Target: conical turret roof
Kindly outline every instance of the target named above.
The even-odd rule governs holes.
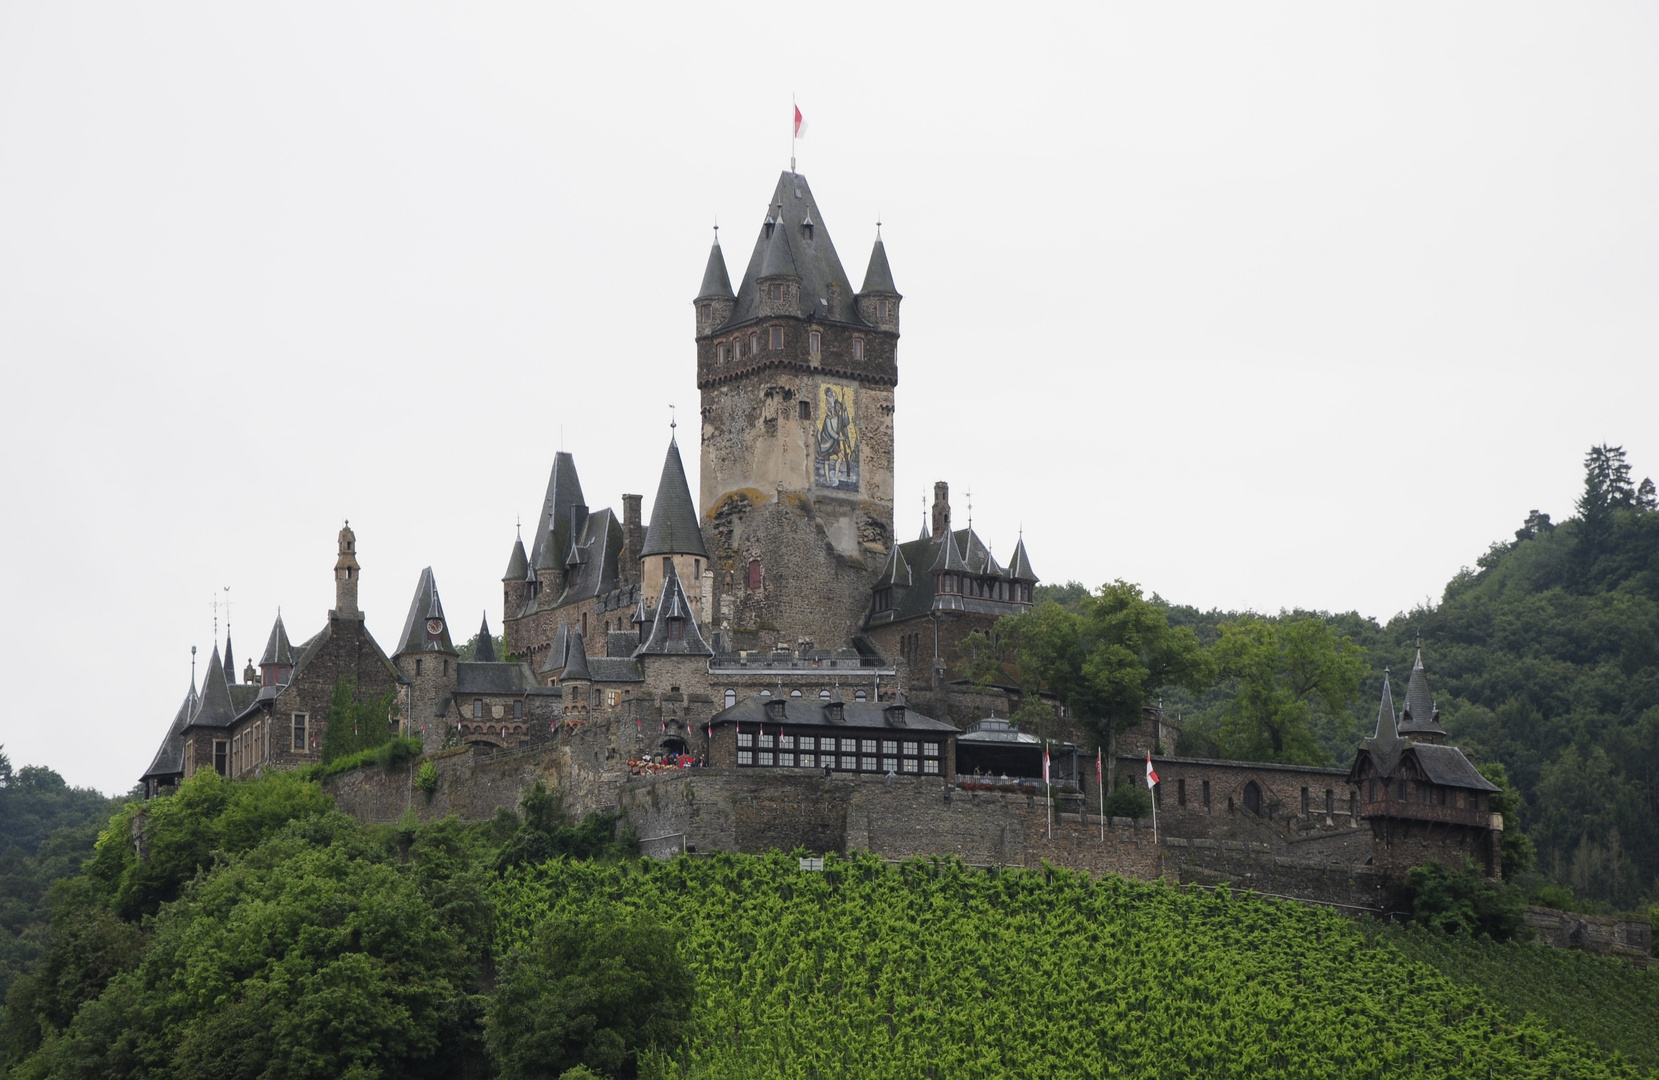
[[[942,531],[940,549],[930,572],[942,572],[946,571],[968,573],[968,563],[957,548],[952,531]]]
[[[568,637],[564,668],[559,680],[563,682],[577,680],[592,681],[592,675],[588,663],[584,640],[579,629],[573,627]]]
[[[516,537],[512,550],[508,566],[501,580],[516,582],[525,580],[529,571],[529,563],[527,554],[521,537]]]
[[[237,711],[231,697],[223,663],[218,647],[216,645],[209,662],[197,708],[190,721],[191,726],[212,727],[226,727],[233,721]]]
[[[677,444],[671,438],[641,553],[642,557],[667,554],[696,555],[708,559],[701,535],[695,506],[691,495]]]
[[[236,671],[232,646],[230,625],[227,620],[223,667],[226,683],[234,684],[236,680]]]
[[[1385,670],[1376,728],[1372,740],[1374,744],[1373,749],[1386,757],[1398,744],[1397,716],[1395,712],[1388,672]]]
[[[861,294],[882,293],[897,295],[883,242],[879,234],[873,246]]]
[[[781,220],[776,223],[768,240],[764,258],[760,269],[759,278],[787,277],[799,277],[789,246],[789,230]]]
[[[143,780],[183,774],[184,742],[183,734],[198,706],[198,697],[193,683],[175,715],[164,739],[149,767],[139,779]]]
[[[1022,582],[1033,583],[1039,580],[1031,566],[1022,535],[1019,539],[1008,567],[1008,575],[1013,580]]]
[[[1406,694],[1406,715],[1402,716],[1398,729],[1401,735],[1423,734],[1434,735],[1444,735],[1445,731],[1437,722],[1433,701],[1427,682],[1422,657],[1422,649],[1418,646]]]
[[[909,586],[912,582],[911,569],[904,555],[900,545],[895,543],[878,580],[879,585]]]
[[[475,662],[493,663],[497,661],[493,643],[493,639],[488,626],[486,613],[482,619],[474,657]]]
[[[717,238],[712,246],[697,299],[714,298],[732,299],[734,295],[721,248]]]
[[[261,667],[269,665],[292,666],[294,662],[290,643],[279,611],[260,662]]]
[[[457,655],[451,640],[431,566],[421,572],[399,641],[398,651],[394,655],[425,652],[436,652]],[[438,630],[435,635],[430,631],[435,619]]]

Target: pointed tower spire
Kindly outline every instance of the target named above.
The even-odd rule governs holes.
[[[234,685],[236,681],[236,671],[231,639],[231,626],[227,616],[224,656],[223,664],[225,676],[227,683]]]
[[[1385,755],[1398,744],[1397,718],[1395,712],[1390,682],[1389,670],[1385,669],[1376,728],[1373,738],[1376,751]]]
[[[427,652],[458,655],[452,644],[431,566],[427,567],[421,573],[406,619],[395,656]]]
[[[363,618],[357,604],[360,567],[355,554],[355,536],[347,519],[338,535],[338,555],[335,569],[336,585],[336,600],[332,615],[341,618]]]
[[[492,636],[489,629],[487,619],[487,612],[482,619],[474,657],[475,662],[493,663],[497,661]]]
[[[718,226],[716,226],[715,238],[711,248],[697,300],[724,299],[735,300],[734,294],[718,237]]]
[[[561,683],[576,680],[591,682],[592,676],[588,663],[588,659],[584,640],[579,628],[572,627],[567,640],[564,669],[560,677]]]
[[[698,524],[696,508],[691,496],[677,442],[671,439],[667,452],[641,554],[642,557],[683,554],[708,558]]]
[[[894,284],[890,267],[883,242],[880,236],[878,222],[878,234],[873,246],[863,285],[860,294],[884,293],[895,296],[899,295]]]
[[[1008,576],[1015,581],[1029,584],[1036,583],[1039,579],[1032,568],[1023,540],[1022,532],[1008,566]]]
[[[1438,714],[1427,682],[1419,638],[1406,695],[1406,706],[1398,728],[1400,735],[1410,737],[1417,741],[1437,743],[1443,739],[1446,733],[1438,721]]]

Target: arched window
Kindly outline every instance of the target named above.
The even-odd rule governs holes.
[[[829,700],[831,696],[829,689],[821,689],[818,696],[823,700]]]
[[[802,692],[798,689],[792,689],[789,696],[792,698],[798,698],[802,697]]]
[[[760,351],[759,338],[758,330],[750,335],[749,351],[751,355],[756,354]]]
[[[737,696],[734,689],[727,689],[724,694],[724,708],[730,708],[736,704]]]
[[[772,691],[769,689],[763,689],[760,693],[759,697],[766,698],[770,698],[772,695]]]
[[[763,574],[761,561],[757,559],[751,559],[748,564],[748,570],[747,577],[749,590],[757,589],[761,587]]]
[[[866,691],[860,689],[854,692],[854,701],[863,702],[868,700]]]

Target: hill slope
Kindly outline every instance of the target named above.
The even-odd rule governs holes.
[[[792,856],[775,855],[616,865],[556,861],[510,875],[498,886],[499,952],[525,941],[537,918],[605,901],[645,909],[680,931],[699,986],[689,1064],[666,1075],[796,1078],[1018,1076],[1414,1077],[1419,1076],[1637,1076],[1643,1073],[1531,1018],[1514,1019],[1473,990],[1386,945],[1374,947],[1353,923],[1306,907],[1056,872],[978,873],[948,862],[888,866],[873,858],[827,859],[823,873],[801,872]]]

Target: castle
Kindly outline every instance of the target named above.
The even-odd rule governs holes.
[[[1005,722],[1018,691],[969,686],[948,676],[962,638],[1030,607],[1038,579],[1021,536],[1004,566],[972,529],[953,526],[948,486],[936,484],[931,517],[915,540],[899,541],[894,522],[894,432],[901,302],[878,228],[860,289],[853,291],[806,178],[781,174],[735,290],[717,239],[693,302],[699,414],[700,491],[693,500],[674,428],[646,521],[640,494],[621,495],[622,512],[588,505],[572,453],[556,453],[530,544],[514,538],[502,577],[504,657],[496,654],[486,619],[470,659],[457,648],[431,567],[420,573],[400,634],[384,651],[356,605],[361,564],[350,522],[337,535],[336,603],[315,635],[294,646],[279,614],[260,658],[238,677],[228,635],[178,709],[142,782],[152,796],[204,768],[234,778],[321,761],[332,694],[347,685],[360,701],[394,700],[396,729],[422,741],[441,786],[418,807],[410,784],[366,773],[335,784],[339,805],[372,820],[409,812],[487,817],[538,778],[560,785],[572,810],[623,809],[650,854],[720,849],[874,850],[894,856],[952,853],[980,863],[1054,862],[1185,881],[1256,876],[1291,893],[1375,906],[1408,865],[1473,857],[1495,874],[1501,822],[1490,810],[1492,787],[1439,728],[1419,650],[1402,714],[1385,679],[1376,730],[1347,770],[1175,758],[1169,726],[1156,710],[1119,745],[1126,761],[1156,755],[1161,832],[1154,842],[1135,821],[1101,822],[1078,747],[1061,748],[1059,832],[1019,778],[1034,776],[1040,747]],[[974,774],[1011,773],[989,784]]]

